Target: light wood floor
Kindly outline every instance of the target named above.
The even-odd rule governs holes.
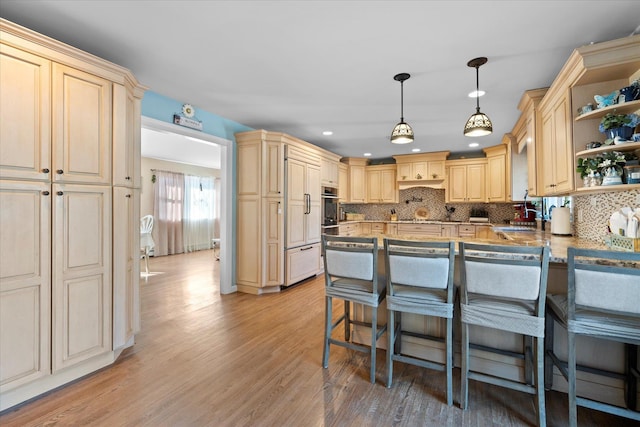
[[[75,426],[465,426],[526,426],[535,424],[533,396],[471,381],[469,410],[463,411],[458,408],[459,372],[454,371],[455,406],[449,407],[444,403],[445,377],[442,373],[396,363],[393,389],[384,387],[384,350],[378,352],[377,384],[370,384],[368,378],[369,358],[364,354],[333,346],[328,369],[321,368],[324,305],[322,277],[277,294],[258,297],[244,294],[219,295],[217,263],[210,250],[193,254],[150,258],[150,270],[157,273],[141,281],[142,327],[135,346],[125,352],[116,364],[0,415],[0,426],[70,425]],[[567,399],[563,393],[547,392],[548,426],[567,426]],[[625,426],[638,425],[628,420],[579,407],[580,426]]]

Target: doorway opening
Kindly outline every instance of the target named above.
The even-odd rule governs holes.
[[[234,225],[232,203],[233,152],[232,141],[169,123],[143,116],[141,121],[142,129],[188,138],[204,145],[214,145],[219,149],[220,191],[219,245],[218,252],[219,261],[212,258],[212,262],[219,262],[220,279],[220,294],[234,293],[237,289],[233,280],[234,263],[233,256],[233,229]],[[185,163],[185,161],[178,159],[173,159],[169,149],[163,160]],[[143,192],[148,187],[151,183],[143,182]],[[173,150],[181,151],[179,147],[173,147]]]

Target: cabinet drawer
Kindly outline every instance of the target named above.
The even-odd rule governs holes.
[[[405,234],[409,235],[432,236],[441,236],[441,226],[438,224],[398,224],[398,229],[397,231],[399,235]]]
[[[460,224],[458,233],[460,237],[475,237],[476,233],[476,229],[474,225],[461,225]]]
[[[286,268],[285,287],[315,275],[319,272],[320,244],[320,243],[293,249],[286,251],[286,257],[287,263]]]

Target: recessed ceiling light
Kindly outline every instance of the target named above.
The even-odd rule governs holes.
[[[369,157],[373,154],[369,153],[364,153],[363,155],[366,157]]]
[[[322,134],[326,136],[334,135],[333,134],[333,132],[331,131],[323,131]]]
[[[479,90],[477,91],[473,91],[468,94],[468,97],[473,98],[480,97],[484,95],[485,95],[485,91]]]
[[[414,148],[410,151],[415,152],[419,152],[422,150],[419,148]]]
[[[471,143],[470,142],[469,147],[470,147],[474,148],[479,146],[479,143],[475,142]]]

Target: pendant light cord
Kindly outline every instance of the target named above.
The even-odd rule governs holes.
[[[401,81],[401,120],[399,121],[404,122],[403,111],[403,85],[404,81]]]
[[[480,112],[479,101],[479,65],[477,65],[475,66],[476,70],[476,97],[477,105],[476,112],[478,113]]]

